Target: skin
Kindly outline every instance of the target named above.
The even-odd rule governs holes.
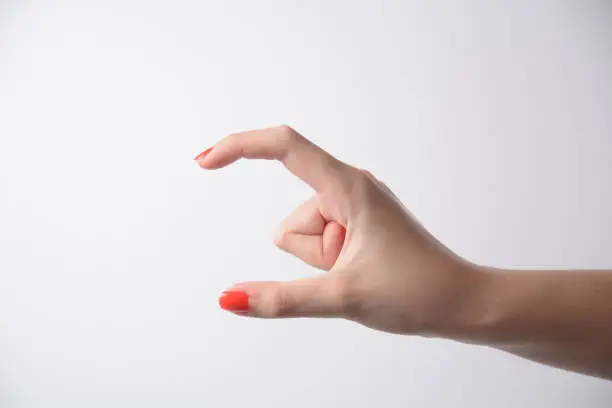
[[[233,134],[223,139],[206,154],[195,158],[200,167],[211,170],[222,168],[241,158],[279,160],[291,172],[312,187],[315,193],[281,224],[274,239],[277,246],[323,271],[320,275],[289,282],[247,282],[234,285],[230,290],[248,294],[248,310],[236,312],[245,316],[266,318],[315,317],[345,318],[374,329],[398,334],[436,337],[489,346],[549,365],[605,378],[612,379],[612,271],[594,270],[511,271],[476,265],[458,256],[433,237],[410,213],[387,187],[368,172],[341,162],[286,125],[273,128]]]

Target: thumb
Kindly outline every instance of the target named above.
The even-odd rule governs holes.
[[[315,277],[286,282],[250,282],[237,284],[223,293],[219,300],[220,306],[224,309],[241,315],[264,318],[315,317],[337,317],[342,314],[344,294],[343,286],[338,278],[330,275],[323,275]]]

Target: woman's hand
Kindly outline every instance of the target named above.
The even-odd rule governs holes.
[[[226,291],[219,301],[223,308],[242,315],[271,318],[298,317],[344,317],[376,329],[395,333],[445,337],[472,343],[485,344],[546,364],[612,379],[612,270],[509,271],[473,265],[456,256],[433,237],[415,220],[386,186],[369,173],[341,162],[285,125],[276,128],[231,135],[197,157],[198,164],[205,169],[214,169],[226,166],[240,158],[273,159],[281,161],[289,170],[311,186],[317,193],[283,222],[275,239],[276,245],[326,272],[318,276],[290,282],[251,282],[238,284]]]
[[[241,158],[279,160],[294,174],[312,187],[317,193],[305,202],[281,224],[274,240],[277,246],[325,272],[317,276],[289,282],[250,282],[237,284],[224,293],[220,300],[221,307],[242,315],[270,318],[301,317],[344,317],[376,329],[398,333],[429,335],[445,335],[457,332],[471,318],[481,289],[487,281],[486,273],[463,261],[438,242],[415,220],[386,186],[369,173],[341,162],[287,126],[230,135],[196,158],[197,163],[204,169],[217,169],[228,165]]]

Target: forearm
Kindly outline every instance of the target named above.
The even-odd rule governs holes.
[[[480,291],[474,297],[470,307],[463,312],[461,328],[455,332],[457,338],[464,341],[492,346],[517,355],[554,366],[608,378],[612,378],[612,271],[512,271],[487,268],[482,270],[485,277]]]

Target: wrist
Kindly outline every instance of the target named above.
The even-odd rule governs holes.
[[[500,299],[505,298],[506,285],[504,283],[506,276],[504,271],[498,270],[477,265],[471,263],[463,262],[458,267],[457,276],[460,276],[460,282],[456,285],[459,289],[455,301],[445,317],[441,319],[436,335],[445,338],[468,343],[484,344],[491,340],[492,334],[496,332],[496,327],[501,324]]]

